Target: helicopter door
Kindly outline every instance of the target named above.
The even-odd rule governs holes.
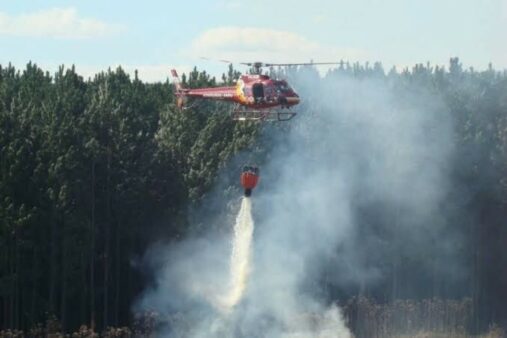
[[[261,83],[257,83],[252,85],[252,92],[255,102],[258,102],[263,100],[264,98],[264,91],[263,84]]]

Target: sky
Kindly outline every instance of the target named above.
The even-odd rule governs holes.
[[[370,62],[381,61],[387,69],[395,65],[398,69],[428,62],[438,65],[447,65],[450,57],[459,56],[464,66],[485,69],[491,61],[496,69],[507,69],[507,0],[307,0],[196,0],[178,1],[146,0],[141,2],[109,0],[66,1],[50,0],[0,0],[0,65],[10,63],[21,68],[30,60],[47,70],[55,70],[60,65],[75,65],[78,72],[86,76],[120,65],[131,73],[137,68],[142,79],[148,81],[164,81],[169,75],[169,70],[174,67],[181,72],[190,70],[194,66],[217,75],[225,71],[228,65],[200,58],[224,59],[236,62],[262,61],[267,62],[327,62],[331,61]]]

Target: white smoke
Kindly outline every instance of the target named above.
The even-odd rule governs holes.
[[[296,118],[284,125],[266,126],[260,144],[274,145],[262,167],[262,184],[254,191],[255,205],[253,210],[256,226],[253,242],[252,269],[245,266],[232,275],[249,276],[248,280],[239,278],[231,285],[240,285],[232,298],[233,310],[225,314],[215,308],[217,295],[227,294],[231,284],[228,280],[232,234],[211,232],[207,235],[165,248],[153,249],[147,260],[160,259],[156,287],[146,292],[140,304],[141,308],[154,308],[164,316],[178,315],[179,320],[170,320],[161,335],[171,337],[350,337],[338,305],[329,302],[328,284],[335,289],[355,287],[359,291],[371,284],[382,282],[383,266],[391,265],[402,245],[422,251],[433,248],[436,255],[453,244],[440,237],[439,205],[446,193],[447,160],[452,150],[451,125],[444,106],[435,95],[422,90],[416,93],[402,92],[384,80],[367,80],[332,74],[321,80],[315,69],[288,74],[303,100]],[[370,229],[383,214],[384,205],[395,211],[395,217],[385,236]],[[378,212],[371,215],[361,212],[365,206]]]

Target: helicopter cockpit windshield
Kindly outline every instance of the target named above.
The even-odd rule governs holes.
[[[287,93],[291,93],[292,91],[292,90],[286,81],[276,81],[274,84],[277,92],[285,94]]]

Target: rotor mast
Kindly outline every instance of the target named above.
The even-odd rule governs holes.
[[[259,75],[261,74],[262,70],[263,63],[261,62],[254,62],[252,65],[252,74]]]

